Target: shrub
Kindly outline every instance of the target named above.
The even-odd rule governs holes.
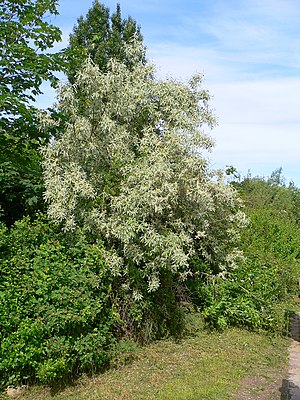
[[[114,328],[118,319],[112,308],[110,293],[112,280],[103,258],[103,249],[101,244],[88,244],[83,237],[77,236],[75,241],[71,242],[41,217],[33,223],[26,218],[14,225],[9,233],[3,226],[0,232],[1,260],[0,291],[0,305],[1,309],[0,322],[0,385],[18,384],[35,380],[42,382],[48,382],[61,380],[84,371],[98,370],[107,364],[115,341]]]
[[[297,287],[297,279],[300,274],[300,230],[296,216],[293,212],[294,206],[290,188],[283,186],[276,186],[272,180],[266,181],[256,178],[252,180],[247,179],[241,185],[241,192],[246,200],[246,212],[250,222],[247,228],[243,231],[241,239],[241,248],[245,256],[245,262],[241,263],[235,270],[229,272],[224,279],[220,278],[213,284],[211,280],[203,290],[203,279],[198,281],[194,293],[197,303],[202,306],[204,317],[209,325],[216,328],[224,328],[230,325],[246,326],[254,329],[261,328],[280,331],[285,328],[282,314],[277,311],[278,305],[284,301],[288,295],[295,294]]]

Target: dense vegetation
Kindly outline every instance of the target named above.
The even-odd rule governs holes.
[[[300,274],[299,261],[300,256],[299,195],[300,191],[292,184],[286,185],[283,178],[281,168],[273,172],[270,178],[254,177],[249,176],[234,184],[245,204],[245,211],[249,219],[249,225],[243,230],[240,245],[246,260],[223,279],[218,279],[218,284],[214,286],[210,284],[210,300],[204,314],[208,322],[213,326],[221,328],[230,325],[243,325],[253,328],[263,328],[280,331],[285,329],[284,310],[279,307],[289,295],[297,293],[297,281]]]
[[[1,384],[14,383],[34,377],[43,383],[67,377],[75,373],[97,369],[105,364],[113,351],[113,332],[118,322],[113,310],[109,288],[113,282],[103,259],[101,245],[89,245],[78,236],[75,241],[71,242],[47,221],[38,217],[32,224],[27,217],[15,223],[9,232],[3,225],[1,232],[1,312],[0,320],[1,332],[0,368]]]
[[[285,185],[280,169],[267,178],[252,177],[226,182],[225,172],[211,170],[206,154],[214,145],[204,129],[213,127],[215,120],[209,106],[209,92],[202,87],[202,76],[195,76],[186,84],[172,80],[156,80],[154,67],[147,62],[140,29],[133,19],[122,20],[120,6],[110,18],[108,9],[96,1],[85,19],[81,16],[70,38],[70,46],[57,56],[44,53],[61,36],[58,29],[43,21],[47,13],[56,13],[56,2],[49,0],[25,0],[18,3],[7,0],[0,6],[4,29],[1,71],[1,130],[0,187],[1,199],[0,260],[1,264],[0,285],[0,385],[67,380],[81,373],[98,371],[108,366],[117,351],[135,341],[145,342],[171,335],[182,335],[186,314],[192,310],[201,312],[208,326],[219,329],[232,325],[280,331],[284,328],[284,313],[278,306],[295,290],[299,269],[300,237],[299,216],[300,191],[293,185]],[[42,115],[30,103],[39,92],[43,79],[55,80],[54,71],[64,68],[70,82],[59,90],[57,106]],[[25,67],[16,69],[21,56]]]

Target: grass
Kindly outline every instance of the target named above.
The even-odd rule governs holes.
[[[283,378],[286,372],[288,339],[264,333],[255,333],[240,329],[229,329],[222,333],[215,332],[210,333],[203,329],[202,321],[198,316],[194,316],[190,334],[180,341],[167,340],[161,341],[137,350],[133,356],[133,361],[129,364],[119,366],[93,378],[83,377],[73,386],[68,387],[56,393],[48,387],[34,387],[29,389],[22,395],[22,399],[41,400],[145,400],[207,400],[225,400],[234,399],[240,382],[248,376],[262,377],[265,381]]]

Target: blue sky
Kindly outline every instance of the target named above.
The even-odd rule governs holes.
[[[277,167],[282,167],[287,181],[292,179],[300,188],[300,0],[145,0],[119,0],[123,17],[132,16],[140,26],[147,49],[148,58],[157,66],[159,75],[163,78],[168,75],[184,80],[196,72],[204,73],[204,86],[214,96],[211,103],[218,120],[218,125],[211,133],[216,142],[216,147],[210,156],[212,167],[223,168],[227,165],[234,165],[243,176],[250,170],[251,174],[269,176]],[[69,35],[79,15],[85,15],[93,2],[88,0],[60,0],[59,10],[60,15],[52,19],[54,24],[60,27],[63,33],[63,42],[56,48],[61,48],[67,45]],[[47,105],[53,100],[53,94],[45,88],[45,95],[40,101],[41,106]],[[113,12],[118,1],[101,1]]]

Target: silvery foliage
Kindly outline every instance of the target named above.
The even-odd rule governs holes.
[[[83,227],[105,242],[107,260],[114,274],[122,276],[125,285],[137,299],[142,295],[131,284],[130,274],[135,270],[147,281],[149,291],[154,291],[159,287],[161,271],[167,270],[174,274],[174,279],[185,280],[191,273],[189,262],[191,257],[197,254],[205,262],[213,266],[215,271],[221,273],[235,266],[241,255],[235,246],[241,228],[246,222],[245,216],[241,211],[241,203],[234,189],[224,183],[222,173],[211,171],[207,155],[214,145],[210,136],[203,132],[203,126],[213,127],[215,119],[208,105],[209,93],[201,87],[203,77],[196,75],[187,84],[171,79],[158,81],[154,76],[154,68],[151,64],[143,65],[138,60],[131,71],[123,63],[112,60],[107,73],[102,73],[89,60],[79,73],[75,84],[62,86],[58,95],[58,107],[69,115],[69,120],[62,136],[44,151],[44,172],[46,187],[45,198],[49,205],[48,212],[51,219],[63,223],[65,231]],[[134,58],[138,48],[134,45],[127,48],[127,56]]]

